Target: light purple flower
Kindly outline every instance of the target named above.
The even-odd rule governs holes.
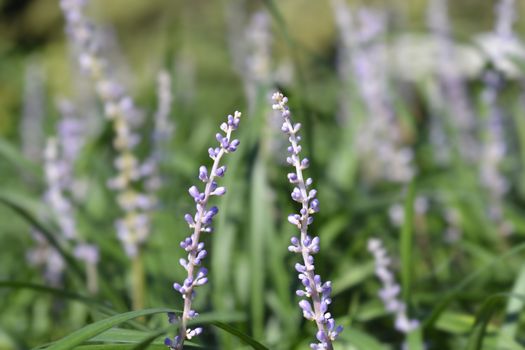
[[[308,235],[308,227],[313,221],[312,215],[319,211],[319,202],[316,198],[317,191],[309,188],[313,181],[309,178],[305,180],[302,173],[309,165],[308,159],[300,157],[301,148],[299,144],[300,138],[298,132],[301,126],[298,122],[294,125],[290,118],[291,113],[287,105],[288,99],[280,93],[274,93],[272,98],[275,103],[272,108],[281,113],[283,122],[281,130],[287,135],[291,145],[288,149],[290,155],[286,161],[295,168],[295,173],[288,174],[289,181],[295,186],[291,195],[293,200],[302,204],[299,214],[288,215],[288,221],[300,230],[300,237],[292,237],[289,251],[300,254],[303,258],[302,262],[295,265],[299,279],[304,287],[295,293],[303,299],[299,302],[299,306],[303,312],[305,319],[315,322],[319,331],[316,336],[319,343],[312,343],[310,348],[321,350],[333,350],[332,342],[336,339],[342,330],[342,326],[336,326],[334,320],[328,310],[328,306],[332,301],[330,297],[331,289],[331,281],[323,283],[320,276],[315,274],[314,261],[313,255],[319,252],[320,237],[312,237]]]
[[[191,186],[188,191],[196,204],[196,215],[186,214],[184,218],[193,233],[182,241],[180,245],[188,254],[186,259],[182,258],[179,263],[187,272],[187,276],[183,283],[174,283],[173,288],[182,295],[184,302],[183,315],[179,319],[172,315],[168,315],[171,323],[179,322],[179,333],[172,339],[166,338],[165,345],[172,349],[181,350],[186,339],[190,339],[202,332],[202,328],[187,329],[187,322],[198,315],[192,308],[192,302],[196,293],[194,288],[206,284],[208,280],[206,268],[200,267],[196,273],[196,268],[200,265],[207,254],[204,243],[199,241],[201,232],[212,232],[211,224],[218,211],[216,206],[208,207],[208,202],[211,196],[222,196],[226,192],[224,187],[219,187],[215,179],[224,176],[226,168],[219,165],[224,154],[234,152],[239,144],[238,140],[232,138],[232,132],[237,129],[240,121],[241,113],[236,111],[233,115],[229,115],[226,122],[222,124],[220,128],[224,133],[215,135],[220,147],[210,149],[209,156],[214,161],[210,170],[204,165],[199,168],[198,177],[205,185],[202,193],[197,186]]]
[[[74,52],[81,67],[91,79],[97,93],[102,103],[105,116],[111,123],[114,135],[113,144],[117,154],[114,164],[117,171],[116,176],[108,181],[107,186],[117,192],[117,202],[123,212],[123,217],[116,222],[117,235],[129,257],[134,258],[138,255],[140,248],[146,241],[150,232],[149,221],[135,219],[141,217],[154,207],[156,200],[151,192],[142,192],[137,184],[142,180],[151,180],[152,185],[158,183],[156,177],[148,177],[151,173],[156,164],[146,162],[143,166],[133,151],[140,142],[140,137],[137,132],[137,128],[142,122],[142,113],[136,106],[132,98],[128,96],[123,85],[114,78],[115,69],[109,63],[100,53],[100,43],[94,32],[94,27],[83,12],[88,0],[61,0],[60,4],[66,21],[66,30],[74,47]],[[162,102],[163,106],[160,115],[165,113],[169,102]],[[145,184],[146,191],[148,186]]]
[[[396,283],[394,275],[389,269],[391,264],[391,260],[386,251],[381,240],[373,238],[368,241],[368,250],[374,257],[376,267],[375,272],[383,286],[378,294],[388,312],[395,315],[395,328],[399,331],[405,334],[409,333],[419,327],[419,321],[414,319],[409,319],[406,312],[406,304],[398,298],[401,291],[400,285]]]

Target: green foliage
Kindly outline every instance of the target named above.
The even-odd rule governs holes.
[[[123,53],[107,51],[110,56],[126,56],[119,70],[139,105],[146,111],[146,122],[140,132],[143,141],[136,151],[141,158],[150,151],[151,117],[155,111],[154,74],[167,66],[173,79],[174,104],[171,119],[177,126],[172,140],[167,142],[160,166],[163,183],[152,219],[153,233],[142,254],[145,310],[132,311],[133,282],[130,277],[131,263],[116,237],[114,223],[119,214],[113,193],[106,188],[106,181],[114,175],[112,133],[93,94],[93,86],[68,63],[67,45],[56,1],[0,2],[0,258],[0,350],[50,349],[166,349],[162,338],[174,334],[176,326],[167,324],[166,311],[182,308],[182,300],[171,284],[186,277],[178,262],[184,255],[178,244],[189,232],[182,216],[194,208],[186,189],[195,183],[198,166],[209,163],[206,149],[213,144],[218,121],[235,108],[243,112],[239,150],[225,161],[229,171],[221,183],[229,191],[214,204],[220,207],[213,233],[204,237],[209,255],[203,264],[209,269],[210,282],[199,290],[193,307],[202,314],[192,323],[205,326],[204,334],[188,344],[188,348],[297,350],[307,348],[317,331],[303,320],[297,305],[295,259],[286,249],[295,229],[285,221],[288,214],[296,211],[286,179],[286,141],[270,111],[269,95],[277,86],[287,93],[296,120],[302,122],[305,153],[313,163],[309,170],[322,205],[311,232],[321,237],[321,251],[316,257],[316,272],[334,284],[330,311],[345,328],[335,346],[335,350],[395,350],[405,343],[410,350],[487,350],[494,349],[523,350],[525,346],[525,242],[525,127],[522,76],[508,78],[500,99],[508,148],[501,170],[511,187],[502,199],[502,215],[513,230],[510,236],[489,216],[491,197],[479,179],[479,165],[463,158],[458,151],[459,136],[453,126],[455,115],[448,110],[448,100],[434,105],[435,76],[427,75],[414,82],[396,74],[390,92],[391,107],[402,129],[402,143],[413,149],[417,174],[409,185],[375,179],[366,170],[372,156],[360,153],[357,143],[363,123],[373,117],[359,95],[359,80],[335,70],[337,38],[328,1],[240,1],[242,29],[254,12],[264,10],[270,15],[273,36],[272,81],[256,82],[252,100],[242,94],[247,89],[246,72],[233,67],[227,32],[235,25],[222,17],[229,8],[230,2],[95,0],[88,11],[99,22],[114,26]],[[97,268],[99,291],[91,293],[86,282],[87,269],[60,234],[56,218],[44,200],[46,186],[42,160],[24,155],[21,132],[26,67],[35,63],[45,69],[43,123],[37,126],[46,137],[55,134],[59,117],[53,102],[61,94],[74,99],[85,118],[96,124],[74,168],[75,176],[87,185],[78,184],[79,200],[73,200],[79,235],[100,248],[101,262]],[[422,326],[407,336],[400,334],[377,295],[379,285],[374,276],[374,263],[365,248],[369,237],[381,237],[393,259],[392,268],[400,284],[409,315],[421,321]],[[450,2],[458,41],[472,47],[471,34],[486,29],[492,21],[492,7],[475,2]],[[26,255],[36,244],[30,232],[39,230],[47,247],[55,249],[66,264],[60,285],[47,286],[42,267],[27,263]],[[408,24],[396,16],[387,39],[393,41],[406,30],[423,30],[424,1],[416,1],[409,10],[401,2],[373,2],[394,9],[393,15],[407,11]],[[440,150],[431,141],[430,128],[435,116],[443,123],[450,159],[444,163],[437,160]],[[471,101],[481,100],[482,76],[472,74],[467,82]],[[402,207],[402,225],[395,224],[388,213],[395,207]],[[480,126],[487,111],[477,101],[473,109]],[[427,211],[418,211],[416,203],[421,196],[428,201]],[[453,239],[446,235],[452,225],[461,234]],[[338,117],[342,109],[351,111],[349,120]],[[523,38],[523,20],[516,28]],[[475,137],[485,139],[482,126]]]

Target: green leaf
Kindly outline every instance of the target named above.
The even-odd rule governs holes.
[[[0,203],[2,203],[11,209],[33,226],[43,235],[50,245],[54,247],[64,260],[68,266],[81,281],[86,280],[83,272],[76,260],[60,245],[51,230],[39,220],[37,218],[34,207],[30,209],[30,200],[28,199],[13,193],[6,193],[5,191],[0,194]]]
[[[220,322],[211,322],[211,324],[218,328],[219,328],[233,335],[242,341],[246,344],[251,346],[253,349],[258,350],[267,350],[269,349],[254,339],[235,328],[227,324]]]
[[[70,299],[78,301],[97,307],[101,311],[108,314],[114,313],[114,311],[106,306],[100,301],[92,298],[75,293],[70,292],[66,290],[49,287],[28,282],[18,281],[0,281],[0,288],[19,289],[28,289],[32,290],[36,292],[52,294],[62,299]]]
[[[445,295],[441,300],[434,308],[429,316],[425,320],[423,324],[424,329],[430,329],[439,318],[441,314],[445,311],[447,307],[457,296],[457,295],[471,283],[479,277],[490,270],[490,268],[506,259],[507,259],[525,250],[525,242],[516,246],[504,254],[494,259],[490,262],[482,266],[478,269],[470,274]]]
[[[160,336],[166,335],[168,328],[165,328],[155,332],[149,332],[117,328],[112,328],[92,338],[89,342],[95,344],[89,345],[100,345],[101,342],[108,346],[121,345],[125,345],[129,346],[129,349],[138,350],[161,346],[166,349],[163,341],[157,340]],[[186,341],[185,346],[196,347],[200,347],[202,346]],[[76,347],[77,350],[80,347]]]
[[[73,272],[73,276],[76,277],[79,283],[85,284],[86,278],[82,269],[75,258],[58,242],[50,228],[39,220],[35,212],[38,211],[38,205],[28,198],[12,193],[4,192],[0,194],[0,203],[2,203],[18,214],[41,233],[50,245],[54,247],[64,260],[69,269]],[[99,282],[101,290],[118,310],[125,310],[126,306],[121,299],[109,285],[105,279],[100,279]]]
[[[472,329],[471,334],[469,338],[466,350],[482,350],[483,339],[485,335],[487,326],[492,316],[496,310],[502,306],[507,296],[501,295],[495,295],[487,299],[482,306],[476,317],[476,321]]]
[[[503,348],[508,341],[514,341],[519,325],[519,316],[523,309],[525,304],[523,301],[516,298],[510,298],[507,304],[505,315],[505,319],[498,336],[498,346]],[[525,295],[525,264],[521,268],[512,290],[512,295]]]
[[[250,302],[251,308],[252,330],[255,337],[258,338],[262,337],[264,330],[264,294],[265,290],[264,286],[265,274],[265,244],[266,238],[269,234],[268,230],[271,226],[272,219],[269,210],[269,189],[267,185],[265,168],[261,158],[257,157],[256,161],[252,170],[251,198],[250,243],[250,276],[251,298]]]
[[[413,263],[413,253],[413,223],[415,188],[415,184],[411,183],[408,189],[404,207],[404,220],[401,232],[400,245],[400,253],[402,269],[401,270],[401,279],[403,298],[407,305],[409,304],[409,300],[411,288],[411,284]]]
[[[388,348],[382,344],[377,340],[373,337],[367,333],[358,329],[349,327],[344,329],[340,336],[339,342],[353,345],[357,350],[385,350]],[[337,341],[334,349],[337,349]]]
[[[174,312],[179,312],[169,309],[160,309],[148,309],[128,312],[113,316],[108,318],[88,325],[70,334],[49,346],[46,350],[64,350],[71,349],[77,346],[103,332],[125,322],[139,317],[161,313]]]
[[[41,182],[41,171],[37,165],[30,160],[25,157],[20,151],[3,138],[0,138],[0,156],[16,166],[22,170],[27,174],[31,175],[32,180],[36,181]]]

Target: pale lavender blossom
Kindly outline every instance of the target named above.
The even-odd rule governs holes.
[[[241,76],[244,82],[246,95],[248,100],[248,104],[252,109],[256,106],[257,95],[261,86],[268,87],[271,83],[270,65],[271,63],[271,47],[272,43],[271,22],[270,17],[267,12],[262,10],[253,14],[245,31],[245,69],[242,70]]]
[[[395,328],[402,333],[407,334],[419,327],[419,320],[411,319],[407,316],[406,304],[398,298],[401,291],[400,285],[396,282],[393,274],[390,269],[391,259],[388,255],[383,245],[382,241],[376,238],[373,238],[368,241],[368,251],[374,256],[375,264],[375,274],[382,283],[382,287],[378,294],[388,312],[395,315]]]
[[[513,27],[518,18],[517,15],[518,11],[515,5],[515,0],[500,0],[496,5],[495,9],[497,17],[495,26],[494,31],[497,35],[503,39],[508,38],[514,38],[516,35],[513,29]]]
[[[31,234],[36,244],[36,246],[27,251],[26,258],[30,265],[41,267],[43,268],[44,278],[52,287],[59,287],[61,283],[65,266],[66,268],[65,262],[59,252],[54,247],[50,245],[41,232],[33,230]]]
[[[74,162],[79,149],[74,148],[83,144],[79,139],[83,136],[79,131],[73,132],[69,128],[63,129],[63,122],[67,122],[71,115],[64,115],[58,127],[60,138],[52,137],[48,138],[44,152],[44,171],[47,188],[43,199],[49,206],[58,225],[57,237],[58,243],[69,249],[74,249],[74,255],[80,260],[85,261],[87,270],[93,270],[98,261],[98,248],[92,245],[87,245],[78,234],[74,207],[70,197],[74,181],[73,172]],[[53,285],[57,286],[61,279],[65,264],[59,252],[45,241],[40,233],[35,232],[34,236],[38,246],[28,253],[29,263],[36,265],[45,265],[44,278]],[[96,292],[96,274],[92,273],[88,278],[89,291]],[[88,257],[86,253],[87,248],[90,252]]]
[[[508,234],[513,230],[503,217],[503,199],[510,186],[508,181],[501,171],[501,166],[505,158],[507,149],[503,111],[500,105],[499,96],[504,84],[504,78],[501,72],[493,68],[487,70],[482,77],[485,87],[481,96],[482,101],[488,113],[485,119],[483,141],[481,146],[480,167],[480,179],[483,186],[488,190],[490,200],[489,217],[499,225],[501,233]],[[493,31],[495,37],[502,42],[514,39],[513,25],[515,19],[513,0],[501,0],[496,7],[496,20]],[[495,50],[492,59],[495,60],[507,54],[504,50]],[[492,66],[497,67],[496,61]]]
[[[37,62],[30,61],[27,65],[25,71],[23,100],[22,115],[20,125],[20,136],[23,154],[29,159],[36,162],[42,160],[42,153],[41,151],[44,146],[45,141],[43,131],[43,124],[45,107],[44,96],[44,74],[41,66]]]
[[[429,3],[427,16],[428,24],[432,34],[436,38],[438,49],[438,53],[436,59],[436,64],[440,87],[439,91],[442,96],[441,100],[446,102],[446,108],[448,108],[452,116],[450,122],[455,128],[456,136],[460,153],[467,161],[474,161],[477,157],[477,145],[473,135],[475,127],[475,118],[465,85],[459,73],[459,68],[457,64],[458,58],[454,42],[453,41],[451,27],[448,16],[448,0],[431,0]]]
[[[139,254],[139,249],[146,241],[150,232],[149,218],[145,213],[154,206],[155,200],[152,196],[139,190],[137,184],[142,179],[140,162],[133,152],[140,141],[140,137],[136,130],[141,124],[143,120],[143,114],[135,105],[134,101],[127,93],[123,85],[114,78],[114,72],[110,69],[109,62],[100,55],[100,46],[93,29],[93,25],[83,13],[87,0],[61,0],[60,4],[67,24],[66,28],[72,42],[76,47],[75,52],[81,69],[89,75],[93,82],[96,92],[102,103],[106,118],[111,121],[114,133],[113,145],[118,154],[114,164],[118,174],[108,181],[108,187],[117,192],[117,202],[124,214],[115,224],[117,235],[129,257],[135,258]]]
[[[154,129],[152,134],[153,148],[148,158],[143,163],[140,168],[141,175],[144,179],[144,187],[151,197],[155,202],[155,192],[159,190],[162,184],[162,181],[159,169],[159,163],[164,156],[164,147],[166,143],[170,138],[173,133],[174,126],[170,119],[171,106],[173,98],[172,95],[171,78],[168,72],[163,70],[158,74],[157,81],[157,96],[158,102],[157,110],[154,116]]]
[[[212,222],[219,209],[215,206],[208,206],[211,196],[221,196],[226,193],[226,189],[218,185],[217,178],[222,178],[225,174],[227,168],[219,163],[225,154],[235,152],[240,142],[236,139],[232,139],[232,134],[239,126],[241,113],[236,111],[233,115],[229,115],[226,122],[222,123],[220,128],[224,134],[217,132],[216,137],[219,147],[209,148],[209,157],[214,161],[210,170],[203,164],[199,169],[198,179],[205,184],[204,192],[200,191],[197,186],[191,186],[188,191],[196,204],[196,215],[187,214],[183,217],[193,232],[190,236],[181,241],[180,245],[188,254],[187,259],[181,258],[179,263],[187,272],[187,278],[181,283],[174,283],[173,288],[182,295],[184,306],[182,316],[178,317],[170,313],[169,317],[170,323],[179,323],[179,330],[174,339],[166,338],[165,343],[170,349],[181,350],[186,339],[190,339],[203,332],[201,327],[191,329],[187,327],[188,321],[198,316],[197,312],[192,309],[192,302],[196,294],[195,288],[208,282],[208,270],[202,266],[202,261],[207,255],[204,242],[200,242],[200,233],[205,232],[212,233]]]
[[[71,168],[67,161],[61,158],[59,152],[60,152],[58,140],[55,138],[48,138],[44,154],[45,162],[45,175],[47,186],[47,191],[45,195],[45,199],[52,209],[56,217],[61,233],[66,240],[73,240],[77,238],[76,226],[72,204],[65,196],[63,191],[66,185],[70,180],[71,174],[70,175]]]
[[[304,179],[302,171],[309,167],[309,159],[300,157],[301,149],[299,131],[302,125],[298,123],[294,124],[290,118],[291,113],[287,105],[288,98],[277,92],[272,95],[273,102],[273,109],[279,111],[282,117],[282,132],[287,136],[291,145],[288,149],[290,155],[287,159],[287,163],[294,167],[295,171],[288,174],[288,181],[295,186],[291,194],[293,200],[302,205],[298,214],[292,214],[288,216],[288,221],[300,230],[300,237],[291,237],[291,244],[287,249],[302,256],[302,263],[296,263],[295,268],[299,274],[298,276],[304,288],[297,290],[296,294],[303,299],[298,303],[306,319],[315,322],[318,330],[316,336],[318,342],[309,345],[313,350],[333,350],[332,344],[342,330],[342,326],[337,326],[328,308],[332,301],[330,296],[332,288],[330,281],[322,282],[320,275],[315,274],[314,259],[313,255],[319,252],[320,246],[320,238],[316,236],[312,237],[308,235],[308,226],[313,223],[313,214],[319,212],[319,201],[316,197],[317,190],[311,188],[313,180],[310,178]]]
[[[409,182],[416,173],[413,164],[413,153],[411,149],[403,144],[401,130],[389,94],[389,73],[387,69],[387,47],[384,39],[387,29],[386,17],[384,13],[370,8],[362,8],[352,13],[349,7],[343,0],[333,0],[332,5],[340,38],[338,52],[338,70],[343,81],[344,88],[341,95],[341,120],[344,124],[350,121],[356,123],[355,148],[363,160],[363,168],[369,180],[385,179],[389,181],[403,183]],[[367,109],[369,116],[361,119],[353,112],[352,93],[356,88]]]

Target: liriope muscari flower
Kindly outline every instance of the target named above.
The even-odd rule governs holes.
[[[56,287],[60,286],[63,275],[63,272],[66,266],[65,262],[59,252],[52,246],[51,246],[42,233],[34,229],[33,228],[31,234],[36,244],[36,246],[27,251],[26,258],[30,265],[44,268],[43,269],[44,278],[51,286]]]
[[[68,115],[64,115],[58,126],[59,139],[52,137],[48,138],[44,152],[44,169],[46,185],[44,200],[49,206],[58,224],[57,239],[58,243],[67,249],[73,250],[75,256],[86,263],[86,268],[88,272],[88,286],[91,292],[96,292],[96,274],[89,272],[93,271],[98,259],[98,250],[96,246],[85,243],[78,234],[74,208],[70,198],[73,188],[74,179],[73,174],[74,161],[82,143],[81,136],[78,132],[72,132],[74,122]],[[29,262],[35,265],[45,265],[44,278],[56,287],[60,282],[65,265],[62,257],[55,248],[49,245],[43,238],[42,233],[34,232],[34,236],[38,246],[28,253]]]
[[[72,42],[75,46],[75,50],[80,66],[91,78],[96,87],[96,91],[103,104],[105,117],[111,121],[114,133],[113,145],[118,154],[113,164],[118,172],[116,176],[108,182],[108,186],[117,192],[117,202],[124,213],[124,217],[116,221],[117,236],[122,243],[128,256],[135,258],[139,253],[139,249],[146,241],[150,233],[150,219],[146,212],[156,203],[150,195],[137,189],[137,184],[142,178],[140,161],[134,154],[134,148],[138,145],[140,138],[135,129],[142,123],[142,114],[136,107],[132,98],[126,94],[125,88],[114,78],[107,61],[99,54],[99,44],[94,33],[92,23],[85,17],[83,10],[88,0],[61,0],[61,7],[67,22],[67,30]]]
[[[162,183],[161,176],[159,172],[159,163],[164,156],[164,149],[165,144],[170,138],[174,129],[173,123],[169,120],[171,109],[172,99],[171,77],[167,71],[162,71],[158,73],[157,82],[157,96],[158,102],[157,110],[154,116],[154,129],[152,135],[153,146],[149,157],[145,160],[141,166],[140,172],[145,181],[144,186],[150,197],[155,202],[155,192],[159,190]]]
[[[381,239],[373,238],[368,241],[368,251],[374,256],[375,264],[375,271],[376,275],[381,282],[383,286],[378,294],[384,304],[387,311],[395,315],[395,328],[402,333],[406,334],[416,329],[419,325],[419,321],[413,319],[409,319],[406,312],[406,304],[398,298],[401,288],[396,282],[393,274],[389,269],[391,264],[391,260],[382,244]]]
[[[29,62],[26,67],[24,81],[23,104],[20,126],[19,130],[22,149],[23,154],[29,159],[38,162],[42,160],[42,153],[41,151],[44,146],[45,141],[43,131],[43,125],[45,109],[44,102],[44,76],[42,68],[37,62]]]
[[[53,212],[58,224],[60,236],[59,241],[72,250],[75,257],[86,263],[88,289],[94,293],[98,290],[97,285],[96,267],[99,257],[98,247],[92,244],[88,244],[78,233],[74,207],[71,198],[74,188],[74,182],[73,168],[79,151],[83,143],[82,134],[78,126],[82,124],[79,119],[72,118],[70,114],[62,114],[63,119],[59,122],[58,129],[59,139],[52,137],[48,139],[45,151],[45,171],[47,187],[45,198]]]
[[[368,111],[370,116],[358,122],[358,131],[356,135],[356,148],[364,161],[363,168],[369,179],[385,179],[389,181],[405,183],[410,181],[415,172],[412,162],[413,154],[412,150],[402,144],[402,134],[389,96],[388,81],[389,73],[385,66],[387,49],[383,37],[386,31],[386,17],[384,13],[371,9],[363,8],[353,13],[344,1],[333,0],[332,4],[340,36],[338,69],[343,80],[344,91],[341,95],[341,122],[350,122],[351,106],[347,99],[354,89],[358,91]]]
[[[288,181],[295,186],[291,194],[293,200],[302,205],[298,214],[288,215],[288,221],[300,230],[300,237],[291,237],[291,244],[287,249],[302,256],[302,262],[294,265],[304,289],[297,290],[296,294],[303,298],[299,303],[305,318],[316,323],[318,329],[316,336],[318,342],[310,344],[313,350],[332,350],[334,341],[342,330],[342,326],[337,326],[328,309],[331,302],[331,281],[322,282],[320,275],[315,274],[314,259],[313,255],[319,252],[320,238],[308,235],[308,227],[313,221],[313,214],[319,212],[319,202],[316,196],[316,190],[311,188],[312,178],[303,179],[303,171],[309,167],[309,159],[300,157],[301,147],[299,143],[301,139],[298,133],[301,127],[299,123],[293,124],[290,118],[291,114],[287,105],[288,99],[282,94],[277,92],[273,94],[272,98],[274,102],[273,109],[281,113],[283,123],[281,129],[291,144],[287,149],[290,154],[287,158],[287,163],[294,167],[295,171],[288,174]]]
[[[179,323],[179,332],[173,339],[166,338],[165,343],[170,349],[181,350],[186,339],[190,339],[202,332],[202,327],[191,329],[187,327],[188,321],[198,316],[197,312],[192,309],[192,302],[196,294],[195,288],[207,283],[207,269],[201,266],[203,260],[207,254],[204,243],[200,241],[200,233],[205,232],[212,232],[212,222],[214,217],[218,212],[218,208],[214,206],[209,207],[208,203],[211,196],[221,196],[226,193],[226,189],[218,185],[215,179],[224,177],[227,168],[219,163],[225,154],[235,152],[239,144],[239,140],[232,138],[232,132],[237,129],[240,121],[241,113],[236,111],[233,115],[229,115],[226,122],[222,123],[220,127],[224,134],[218,132],[215,136],[220,146],[213,148],[209,148],[209,155],[213,162],[211,169],[203,165],[199,168],[198,178],[205,184],[202,193],[196,185],[189,188],[189,193],[196,203],[196,215],[186,214],[184,218],[193,233],[179,244],[188,254],[187,259],[181,258],[179,262],[187,272],[187,278],[181,283],[173,283],[174,289],[181,294],[184,301],[184,306],[182,316],[176,318],[174,314],[168,314],[170,323]]]
[[[513,23],[515,19],[513,0],[501,0],[496,7],[496,20],[493,32],[495,39],[503,45],[494,45],[489,55],[493,68],[488,69],[482,77],[485,85],[482,95],[482,101],[486,108],[488,114],[485,119],[484,138],[481,146],[480,167],[480,177],[482,185],[488,190],[490,198],[489,209],[489,215],[499,226],[501,233],[508,234],[512,231],[512,226],[503,219],[503,198],[509,188],[509,183],[500,168],[505,158],[507,147],[504,126],[504,117],[499,98],[500,92],[504,86],[504,75],[498,68],[499,61],[507,59],[510,54],[505,49],[504,42],[512,42],[515,38],[513,31]]]
[[[451,119],[451,123],[456,129],[459,150],[461,155],[467,160],[471,161],[477,158],[478,150],[476,142],[473,136],[473,131],[476,121],[464,82],[461,75],[460,68],[457,63],[458,54],[452,36],[452,31],[448,16],[448,0],[431,0],[428,7],[427,16],[428,25],[435,40],[437,46],[436,65],[439,76],[441,102],[447,104],[443,107],[448,109],[452,115]]]

